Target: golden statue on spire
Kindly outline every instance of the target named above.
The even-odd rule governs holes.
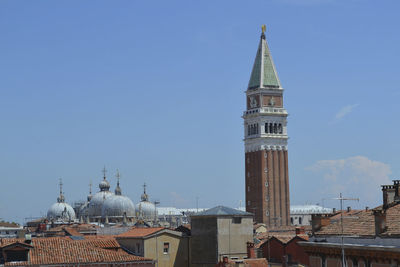
[[[266,30],[266,26],[264,23],[261,28],[262,30],[263,35],[264,34]]]

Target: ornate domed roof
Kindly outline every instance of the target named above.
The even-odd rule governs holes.
[[[141,217],[150,219],[154,219],[156,212],[156,208],[154,204],[148,201],[140,201],[136,206],[136,210],[138,213],[140,218]]]
[[[75,213],[72,207],[68,204],[64,202],[58,202],[53,204],[50,208],[47,213],[47,219],[52,220],[60,220],[67,221],[74,220],[75,218]]]
[[[120,195],[113,195],[106,199],[103,204],[102,209],[102,217],[122,217],[125,215],[128,217],[134,217],[135,215],[135,206],[132,201],[128,197]]]
[[[139,216],[140,217],[150,219],[154,219],[154,218],[156,214],[156,208],[155,204],[149,201],[149,198],[147,194],[146,193],[146,184],[144,184],[143,187],[144,187],[144,191],[142,195],[141,196],[141,200],[136,206],[136,211],[138,212]]]
[[[107,181],[105,177],[104,176],[103,182],[102,180],[99,184],[100,191],[109,191],[110,187],[110,185],[108,181]]]
[[[108,181],[106,179],[106,172],[107,172],[104,166],[103,171],[103,182],[102,180],[99,184],[100,191],[109,191],[110,187],[110,185]]]
[[[109,197],[114,196],[114,195],[112,192],[108,191],[102,191],[98,192],[94,195],[89,203],[88,210],[88,215],[94,217],[101,216],[102,214],[102,207],[104,203]]]
[[[92,196],[88,206],[88,215],[92,217],[98,217],[102,216],[102,207],[107,198],[114,195],[113,193],[109,191],[110,187],[110,185],[106,179],[106,170],[104,166],[103,171],[103,179],[100,183],[99,185],[100,191],[95,194]]]
[[[49,209],[47,213],[47,218],[50,220],[60,220],[67,221],[74,220],[75,218],[75,213],[73,209],[69,204],[65,203],[65,198],[63,194],[62,187],[62,182],[60,178],[60,194],[58,198],[57,197],[57,202],[52,205]]]
[[[88,214],[89,206],[89,202],[84,203],[82,206],[79,207],[79,216],[87,216]]]

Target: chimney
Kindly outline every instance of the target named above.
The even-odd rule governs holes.
[[[400,196],[399,191],[400,185],[399,187],[400,183],[400,180],[393,180],[394,192],[395,190],[394,195],[394,199],[393,199],[396,203],[400,202]]]
[[[349,205],[347,208],[347,212],[350,212],[351,211],[351,207]]]
[[[336,213],[336,208],[333,208],[332,213]]]
[[[396,201],[399,201],[399,180],[393,180],[394,184],[392,185],[381,185],[382,189],[383,203],[383,208],[385,209],[392,203]]]
[[[369,209],[369,207],[367,205],[365,208],[365,211],[368,211]]]
[[[27,233],[26,235],[25,233],[25,241],[23,241],[27,244],[31,244],[32,240],[31,234]]]
[[[300,235],[305,234],[305,231],[304,227],[296,227],[295,230],[296,235]]]
[[[255,254],[254,243],[252,242],[247,242],[247,258],[256,258]]]
[[[330,217],[325,215],[313,214],[312,217],[312,231],[313,233],[321,229],[321,227],[325,226],[330,224]]]
[[[227,256],[223,256],[223,263],[225,264],[229,262],[228,257]]]
[[[375,211],[374,211],[375,229],[375,234],[378,235],[379,235],[385,231],[387,227],[386,226],[386,212],[383,210],[379,211],[379,210]]]

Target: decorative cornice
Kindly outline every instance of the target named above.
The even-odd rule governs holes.
[[[284,151],[288,150],[287,138],[253,138],[251,139],[245,139],[245,152],[253,152],[263,150],[284,150]]]
[[[265,94],[272,95],[276,94],[279,95],[283,93],[285,89],[281,87],[277,88],[272,88],[274,89],[268,88],[263,88],[249,89],[245,91],[243,92],[245,92],[247,96],[257,94],[261,94],[259,93]]]
[[[260,107],[262,108],[257,108],[244,111],[242,116],[243,118],[256,115],[282,115],[287,116],[289,115],[285,108],[266,107]]]

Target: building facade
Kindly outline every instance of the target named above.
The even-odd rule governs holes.
[[[195,214],[191,216],[191,243],[190,247],[191,257],[191,267],[213,267],[225,257],[227,257],[232,260],[242,259],[247,257],[247,243],[253,241],[253,218],[252,214],[223,206],[218,206],[205,211]]]
[[[246,211],[254,213],[256,222],[273,226],[290,225],[290,207],[289,186],[287,136],[287,118],[288,114],[283,104],[283,89],[280,83],[266,40],[263,26],[263,29],[251,75],[246,94],[247,108],[243,115],[244,123],[245,161]]]
[[[184,267],[189,267],[189,237],[185,235],[181,232],[159,227],[155,227],[153,228],[132,228],[131,230],[117,236],[116,238],[120,245],[131,253],[135,255],[154,260],[157,264],[157,267],[173,267],[177,266]]]

